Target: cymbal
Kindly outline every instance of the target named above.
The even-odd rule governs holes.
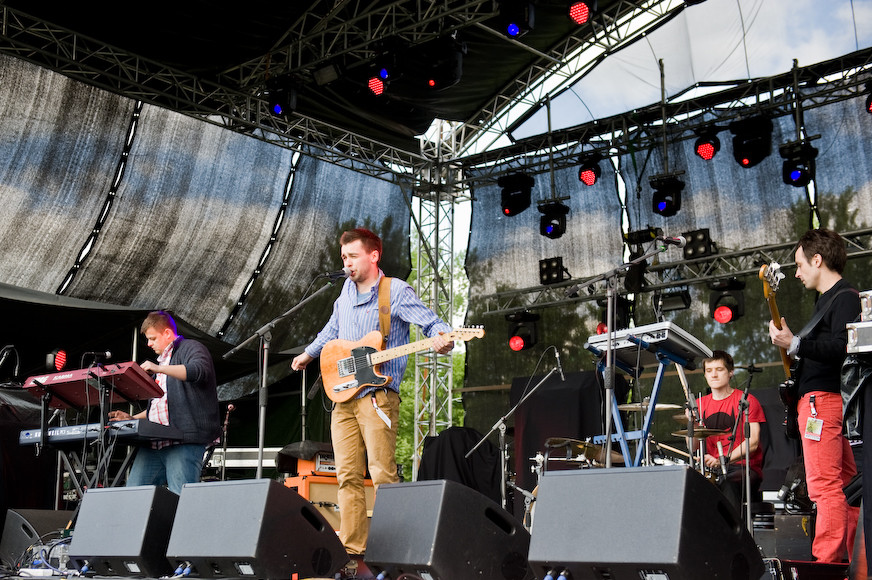
[[[576,456],[582,456],[589,461],[593,461],[605,463],[605,447],[586,441],[560,437],[549,438],[545,442],[545,447],[549,449],[568,448],[572,450]],[[612,463],[624,463],[623,455],[613,450],[611,454]],[[553,461],[559,458],[551,457]]]
[[[679,413],[672,416],[673,420],[680,424],[685,424],[689,421],[688,420],[687,416],[683,413]]]
[[[729,430],[721,430],[702,427],[694,428],[693,434],[694,438],[705,438],[709,436],[723,435],[729,433]],[[671,433],[673,436],[684,437],[688,437],[688,429],[684,429]]]
[[[618,404],[618,411],[637,411],[646,412],[651,403],[645,403],[633,402],[635,403]],[[683,408],[677,404],[659,403],[655,406],[655,410],[659,411],[664,410],[675,410]]]

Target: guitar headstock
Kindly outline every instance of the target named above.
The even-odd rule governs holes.
[[[485,335],[484,326],[475,326],[471,327],[462,327],[454,330],[447,335],[454,341],[458,341],[462,342],[474,339],[475,338],[481,338]]]
[[[758,276],[764,283],[764,293],[766,297],[768,297],[776,292],[781,281],[785,278],[785,274],[781,271],[781,267],[777,262],[773,262],[767,265],[763,265],[760,270]]]

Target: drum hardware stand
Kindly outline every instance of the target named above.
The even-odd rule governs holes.
[[[744,468],[743,485],[743,491],[742,495],[745,499],[745,513],[746,525],[753,538],[753,522],[751,518],[750,475],[750,433],[748,396],[755,369],[753,362],[748,368],[748,379],[738,406],[739,411],[739,415],[743,420],[743,431],[744,439],[743,443],[745,464]],[[738,420],[733,426],[731,434],[729,438],[730,442],[730,449],[731,451],[735,443]]]
[[[260,339],[260,348],[261,352],[259,368],[260,378],[259,401],[258,438],[258,462],[255,479],[262,479],[263,467],[263,456],[265,444],[265,428],[267,399],[268,389],[267,380],[269,353],[269,346],[272,338],[271,331],[278,323],[294,314],[304,306],[329,288],[334,287],[335,281],[331,279],[326,284],[309,296],[305,298],[292,308],[264,325],[248,338],[221,356],[225,361],[255,339]]]
[[[513,416],[517,409],[540,387],[555,373],[559,370],[554,366],[535,386],[525,393],[515,406],[510,409],[505,415],[499,418],[489,431],[465,454],[464,458],[468,459],[483,443],[493,432],[499,431],[500,466],[501,470],[501,483],[500,487],[501,495],[501,508],[506,509],[507,467],[507,456],[508,450],[505,437],[506,429],[506,420]]]

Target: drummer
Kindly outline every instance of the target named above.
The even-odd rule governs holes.
[[[748,419],[750,426],[748,444],[745,440],[744,420],[739,409],[743,391],[733,388],[730,383],[734,373],[734,361],[730,354],[721,350],[715,350],[710,358],[704,359],[704,374],[711,392],[699,399],[698,404],[702,426],[707,429],[724,430],[723,434],[706,436],[705,441],[705,454],[703,462],[707,470],[718,475],[716,481],[727,499],[737,510],[741,510],[746,450],[750,444],[750,499],[758,497],[762,479],[763,449],[760,443],[761,423],[765,422],[765,415],[759,402],[752,394],[748,395]],[[698,439],[694,448],[699,449]],[[730,440],[735,432],[735,441]]]

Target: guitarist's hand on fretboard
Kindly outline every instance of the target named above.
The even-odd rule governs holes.
[[[785,319],[781,316],[780,323],[781,328],[779,329],[775,322],[770,320],[769,325],[769,334],[772,341],[772,344],[789,351],[793,341],[794,335],[787,325]]]
[[[454,341],[448,341],[443,337],[444,333],[440,332],[439,334],[433,337],[432,342],[433,350],[439,354],[446,354],[453,350],[454,346]]]

